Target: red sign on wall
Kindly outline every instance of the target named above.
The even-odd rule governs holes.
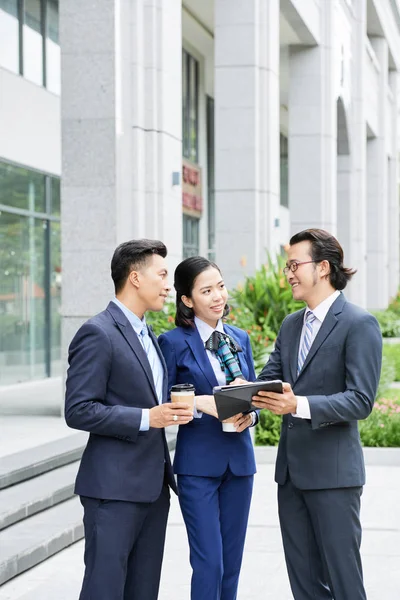
[[[185,159],[183,159],[182,170],[182,199],[183,207],[192,213],[192,212],[201,213],[203,209],[203,205],[201,181],[201,168]]]

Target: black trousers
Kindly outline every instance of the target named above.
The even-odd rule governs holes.
[[[278,496],[279,516],[286,561],[292,592],[295,600],[367,600],[364,587],[360,551],[361,538],[360,509],[361,487],[320,490],[298,490],[289,479],[286,483],[278,486]]]
[[[157,600],[170,500],[169,488],[164,484],[160,497],[153,503],[139,503],[80,497],[84,509],[85,553],[85,571],[80,600]]]

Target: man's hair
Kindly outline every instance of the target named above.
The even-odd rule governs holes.
[[[111,276],[113,280],[116,294],[122,290],[130,274],[134,270],[139,270],[145,266],[151,256],[155,254],[165,258],[167,254],[167,248],[161,241],[155,240],[142,239],[138,240],[133,240],[120,244],[114,252],[111,262]]]
[[[335,237],[325,230],[315,228],[304,230],[294,235],[290,240],[290,247],[304,241],[309,241],[311,244],[311,254],[312,260],[318,263],[324,260],[328,261],[330,265],[329,281],[334,289],[338,290],[343,290],[346,286],[348,282],[356,272],[356,269],[346,268],[343,264],[344,256],[343,249]]]

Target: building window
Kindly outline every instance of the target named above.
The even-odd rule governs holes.
[[[60,308],[61,290],[61,274],[59,196],[60,181],[56,178],[2,162],[0,162],[0,385],[61,374]]]
[[[187,258],[191,256],[197,256],[199,253],[199,219],[195,217],[190,216],[186,214],[183,214],[183,258]]]
[[[288,174],[288,138],[282,134],[280,134],[280,202],[281,206],[288,207],[289,205]]]
[[[0,64],[11,71],[19,74],[19,30],[18,7],[18,0],[0,0]]]
[[[0,0],[0,65],[23,76],[29,80],[50,90],[55,93],[60,94],[60,58],[59,35],[59,0]]]
[[[198,82],[199,68],[198,61],[183,49],[182,56],[182,114],[183,136],[183,156],[194,163],[198,163]]]

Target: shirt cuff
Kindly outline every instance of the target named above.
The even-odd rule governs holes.
[[[257,422],[257,415],[256,411],[252,411],[250,414],[252,419],[252,423],[251,423],[250,427],[253,427]]]
[[[198,419],[202,418],[203,414],[202,412],[197,410],[196,405],[196,397],[194,397],[194,404],[193,417]]]
[[[142,409],[142,413],[140,427],[139,431],[148,431],[150,427],[149,422],[149,410],[151,409]]]
[[[292,416],[299,418],[306,419],[311,419],[311,415],[309,402],[307,397],[303,396],[297,396],[297,410],[295,414],[292,413]]]

